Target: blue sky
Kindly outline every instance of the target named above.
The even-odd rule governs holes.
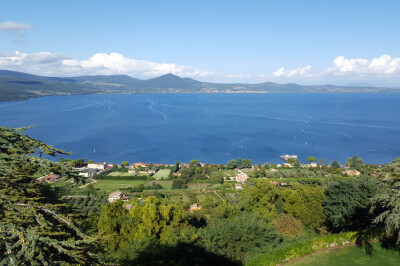
[[[304,84],[367,84],[397,86],[400,80],[400,17],[400,1],[327,1],[323,0],[305,1],[296,0],[288,1],[119,1],[14,1],[0,0],[0,68],[24,71],[36,74],[66,76],[85,74],[126,74],[140,78],[148,78],[169,72],[201,80],[225,82],[296,82]]]

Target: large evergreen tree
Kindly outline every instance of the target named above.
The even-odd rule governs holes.
[[[36,181],[38,176],[49,173],[61,174],[69,172],[68,168],[60,164],[41,158],[42,154],[53,156],[57,154],[67,154],[67,153],[23,134],[27,128],[14,129],[0,126],[0,265],[33,264],[40,264],[87,263],[92,260],[87,251],[89,247],[91,240],[78,229],[67,216],[62,214],[63,206],[57,199],[50,187],[46,183]]]
[[[397,158],[394,162],[381,168],[375,175],[379,185],[379,193],[373,198],[371,211],[375,218],[373,222],[376,228],[378,228],[383,235],[389,239],[393,240],[398,245],[400,245],[400,158]]]

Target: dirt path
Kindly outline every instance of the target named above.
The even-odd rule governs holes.
[[[224,200],[215,190],[214,192],[223,202]]]
[[[96,183],[100,181],[98,181],[93,179],[93,182],[87,183],[86,184],[79,187],[80,188],[84,188],[89,185],[91,184],[95,184]]]

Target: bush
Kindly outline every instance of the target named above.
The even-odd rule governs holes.
[[[289,214],[281,214],[271,222],[279,234],[286,236],[298,236],[303,234],[304,232],[304,227],[302,223],[291,215]]]
[[[183,181],[179,179],[175,179],[174,181],[173,179],[172,186],[171,188],[174,189],[182,189],[184,184],[184,182]]]
[[[332,246],[338,246],[353,243],[355,238],[356,233],[352,232],[348,232],[334,235],[322,236],[312,239],[289,244],[281,248],[275,249],[265,254],[260,255],[256,257],[250,261],[246,265],[252,266],[267,265],[274,265],[283,263],[306,255],[311,254],[317,251],[326,249]]]
[[[93,179],[100,180],[148,180],[148,176],[117,176],[101,175],[97,175],[93,177]]]
[[[256,219],[254,216],[248,215],[242,215],[240,216],[236,216],[230,220],[218,220],[211,223],[205,228],[201,230],[201,235],[205,242],[205,246],[207,250],[226,257],[234,261],[242,261],[248,254],[262,250],[266,248],[273,247],[280,243],[281,239],[276,233],[273,227],[269,226],[265,221]]]

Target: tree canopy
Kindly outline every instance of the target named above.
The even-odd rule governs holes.
[[[0,264],[20,264],[24,263],[37,264],[71,263],[82,264],[93,260],[87,251],[92,240],[81,232],[71,221],[68,217],[63,215],[63,206],[58,200],[52,189],[42,182],[35,181],[38,176],[50,173],[70,175],[69,169],[62,164],[40,158],[43,153],[52,156],[59,154],[70,154],[23,134],[27,128],[16,129],[1,127],[0,132],[0,252]],[[34,154],[40,156],[29,156]]]

